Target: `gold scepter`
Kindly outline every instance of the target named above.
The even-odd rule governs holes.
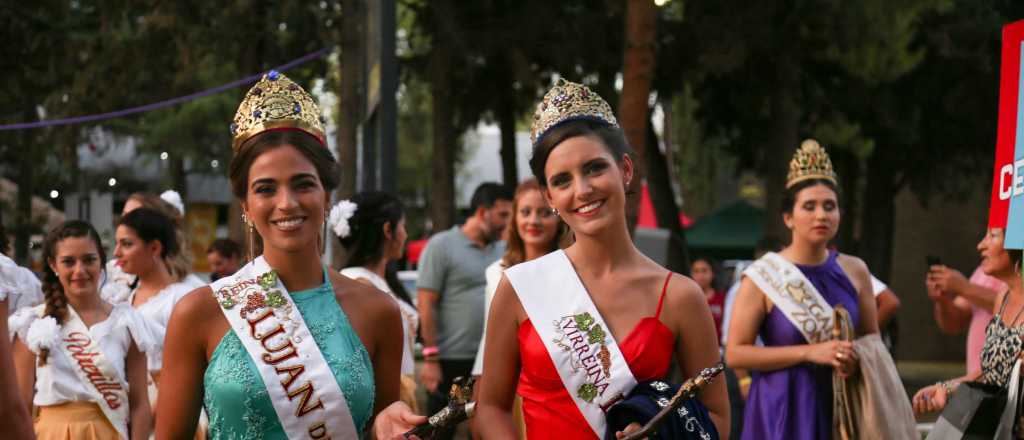
[[[426,440],[432,439],[439,430],[455,427],[459,423],[473,417],[476,403],[471,400],[475,381],[472,377],[468,378],[458,377],[453,382],[449,395],[449,402],[446,407],[429,417],[427,423],[422,424],[403,434],[403,438],[409,439],[413,436]]]
[[[702,370],[696,377],[688,379],[679,389],[666,405],[649,421],[639,430],[631,432],[620,440],[639,440],[648,436],[653,433],[665,418],[672,412],[676,410],[687,400],[695,398],[702,388],[713,381],[715,377],[723,371],[725,367],[723,363],[719,363],[714,366]]]

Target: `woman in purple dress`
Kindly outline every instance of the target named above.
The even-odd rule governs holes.
[[[861,260],[829,249],[828,243],[836,234],[840,220],[836,177],[827,154],[814,140],[803,142],[791,163],[783,204],[783,219],[791,234],[791,244],[778,254],[770,253],[745,270],[731,320],[726,358],[731,368],[751,369],[753,381],[746,407],[741,439],[780,439],[815,440],[832,438],[832,373],[848,376],[857,374],[858,359],[851,343],[831,340],[832,310],[841,306],[847,310],[858,336],[878,332],[868,269]],[[764,345],[754,343],[759,335]]]

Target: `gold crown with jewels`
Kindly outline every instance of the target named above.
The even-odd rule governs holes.
[[[574,120],[594,120],[618,127],[617,121],[609,104],[597,94],[584,85],[568,81],[561,77],[555,86],[547,92],[535,111],[531,128],[531,142],[534,146],[550,130],[561,123]]]
[[[824,179],[830,181],[834,184],[837,184],[837,176],[833,169],[831,160],[824,148],[814,139],[808,139],[803,141],[791,160],[786,185],[787,189],[802,181],[813,179]]]
[[[269,71],[248,92],[240,105],[229,128],[233,137],[232,150],[236,155],[246,141],[259,133],[269,130],[290,129],[303,131],[315,137],[321,144],[327,146],[319,108],[314,100],[305,90],[282,74],[276,71]]]

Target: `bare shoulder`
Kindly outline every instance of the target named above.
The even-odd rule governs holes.
[[[491,305],[491,310],[515,310],[516,321],[519,325],[528,318],[517,293],[509,280],[503,272],[500,276]],[[504,316],[502,313],[497,315]]]
[[[645,255],[641,255],[641,267],[638,271],[640,281],[645,279],[644,283],[653,282],[657,287],[656,293],[660,296],[662,289],[666,289],[664,301],[664,307],[684,307],[696,304],[706,304],[705,296],[697,283],[689,277],[672,271],[670,276],[667,269]]]
[[[220,306],[217,302],[212,290],[210,286],[203,286],[193,290],[185,295],[173,308],[172,316],[172,320],[184,321],[189,324],[196,325],[207,323],[213,318],[217,318],[221,317]]]
[[[837,261],[846,271],[851,269],[859,274],[868,274],[869,272],[866,263],[859,257],[843,253],[839,253],[837,257]]]
[[[393,314],[397,320],[399,316],[398,306],[389,295],[368,284],[344,276],[333,271],[328,271],[335,292],[336,298],[346,311],[346,315],[351,316],[355,314],[366,316],[370,319],[386,319]]]
[[[837,257],[837,261],[841,268],[846,272],[849,277],[864,281],[870,281],[870,272],[865,262],[858,257],[841,253]]]
[[[667,290],[665,294],[664,304],[666,308],[670,307],[677,310],[684,310],[689,307],[706,306],[706,299],[704,294],[697,283],[691,278],[681,274],[676,273],[672,273],[671,279],[668,281]]]

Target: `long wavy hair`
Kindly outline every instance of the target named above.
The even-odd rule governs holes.
[[[516,188],[513,201],[512,214],[506,230],[507,244],[506,252],[502,259],[504,267],[510,267],[525,261],[526,251],[524,242],[518,231],[517,224],[519,207],[522,196],[531,191],[541,191],[542,189],[536,178],[529,178],[520,183]],[[551,252],[560,248],[564,248],[572,243],[572,233],[563,220],[559,217],[556,232],[546,252]]]
[[[340,243],[346,250],[348,254],[344,267],[357,267],[375,263],[384,257],[384,246],[387,239],[382,228],[385,224],[389,225],[393,236],[399,223],[404,216],[404,207],[400,199],[389,193],[378,191],[365,191],[357,194],[349,200],[357,206],[355,213],[349,220],[350,232],[345,238],[339,238]],[[413,304],[410,296],[397,276],[397,271],[392,262],[386,265],[385,280],[394,294],[407,303]]]
[[[44,316],[51,316],[62,326],[67,318],[68,302],[66,294],[58,276],[51,268],[51,264],[55,264],[57,244],[68,238],[80,238],[87,237],[95,244],[100,260],[100,269],[106,265],[106,255],[98,233],[91,224],[80,220],[69,220],[61,224],[49,232],[44,241],[42,252],[44,264],[44,275],[42,281],[42,290],[44,294]],[[40,366],[46,365],[49,349],[42,348],[38,356],[38,362]]]

